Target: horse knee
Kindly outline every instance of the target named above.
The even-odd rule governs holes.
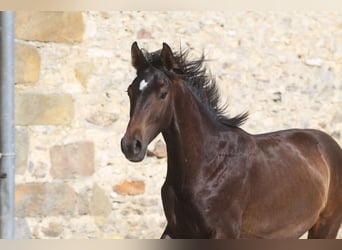
[[[212,234],[211,238],[214,239],[236,239],[240,238],[240,225],[234,224],[229,224],[229,227],[227,227],[227,226],[219,230],[215,230]]]
[[[172,239],[172,237],[170,235],[170,231],[168,226],[167,225],[163,233],[160,238],[161,239]]]

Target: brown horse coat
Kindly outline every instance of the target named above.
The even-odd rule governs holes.
[[[246,114],[231,118],[224,116],[221,109],[217,106],[218,94],[213,81],[209,81],[201,67],[204,59],[188,63],[182,55],[174,55],[168,45],[164,43],[161,51],[144,55],[135,42],[132,46],[132,63],[137,71],[137,76],[128,89],[131,104],[130,119],[126,132],[121,142],[122,151],[130,161],[140,161],[145,157],[147,145],[161,132],[167,145],[168,160],[167,175],[162,190],[162,200],[168,224],[161,238],[297,238],[309,230],[309,238],[335,238],[342,221],[342,151],[338,144],[328,135],[318,130],[300,129],[293,129],[252,136],[238,127],[247,118]]]

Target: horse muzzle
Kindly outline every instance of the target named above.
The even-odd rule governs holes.
[[[121,140],[121,150],[125,156],[129,161],[135,162],[139,162],[143,160],[145,156],[146,150],[146,146],[144,146],[141,140],[137,138],[134,138],[130,139],[126,137],[126,134]]]

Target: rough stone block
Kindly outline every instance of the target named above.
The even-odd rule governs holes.
[[[81,215],[86,215],[90,214],[90,204],[86,188],[85,190],[81,190],[78,194],[77,202],[78,204],[78,214]]]
[[[94,172],[94,146],[92,142],[83,141],[85,142],[80,142],[63,145],[59,145],[53,146],[50,150],[51,167],[50,174],[55,178],[74,178],[78,176],[91,176]]]
[[[16,38],[26,40],[31,40],[45,42],[62,42],[66,43],[81,42],[83,39],[84,29],[85,31],[83,19],[82,12],[49,12],[27,11],[16,11],[15,32]]]
[[[39,53],[35,47],[30,45],[16,43],[15,46],[15,82],[18,83],[33,83],[38,81],[39,80],[41,59]]]
[[[47,226],[42,228],[42,232],[47,236],[50,237],[58,237],[63,231],[63,225],[54,222],[50,222]]]
[[[165,143],[161,140],[158,140],[155,144],[153,150],[148,150],[147,152],[147,156],[154,156],[158,158],[159,159],[168,157],[167,156],[167,151]]]
[[[117,185],[113,188],[114,192],[115,192],[122,195],[136,195],[143,194],[145,191],[145,183],[142,181],[127,181],[127,180]]]
[[[17,93],[16,96],[15,114],[16,118],[16,125],[62,125],[71,123],[74,115],[74,103],[71,95],[65,94],[47,94],[25,93]]]
[[[76,194],[72,187],[67,184],[63,183],[29,183],[27,184],[20,184],[16,186],[16,195],[15,200],[16,212],[16,216],[20,218],[32,217],[47,216],[67,216],[74,215],[76,207]]]
[[[78,63],[75,65],[74,72],[76,79],[80,81],[80,82],[84,88],[87,88],[88,81],[91,76],[94,72],[94,67],[93,63],[87,62],[80,62],[82,63]]]
[[[106,127],[110,126],[119,119],[119,115],[115,113],[99,111],[95,111],[97,112],[91,113],[87,118],[86,116],[86,121],[92,124],[99,126]]]
[[[16,174],[24,174],[27,168],[28,162],[29,142],[29,137],[27,131],[23,129],[16,129],[15,143],[16,145],[16,161],[15,159],[16,165]]]
[[[104,216],[104,217],[108,216],[111,212],[111,205],[110,201],[108,197],[105,193],[99,186],[95,184],[93,187],[92,191],[92,195],[90,201],[90,206],[91,214],[95,216]]]

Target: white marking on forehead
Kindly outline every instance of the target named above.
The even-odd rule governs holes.
[[[146,88],[149,83],[150,82],[146,82],[144,79],[140,82],[139,89],[141,91]]]

